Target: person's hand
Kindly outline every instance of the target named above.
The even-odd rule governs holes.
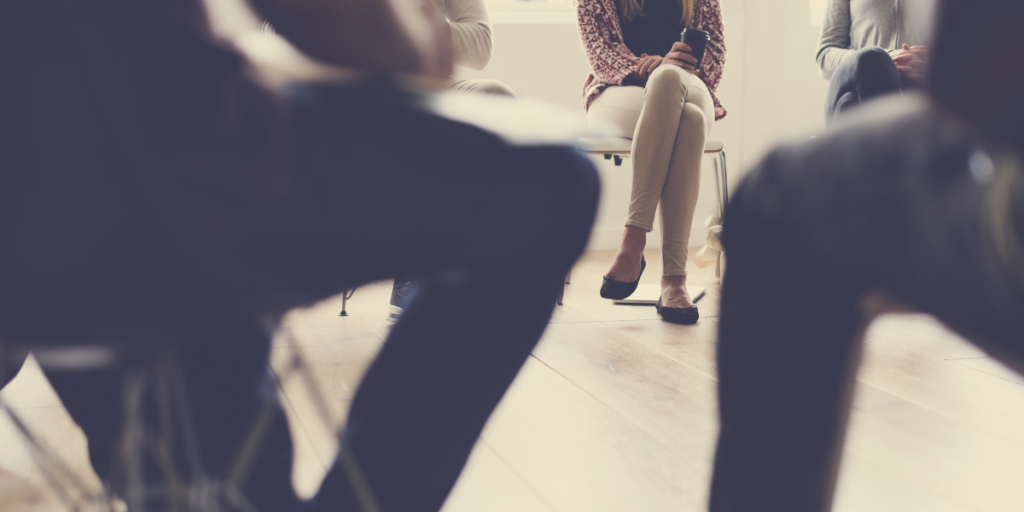
[[[926,46],[911,46],[904,44],[902,48],[890,54],[896,66],[902,80],[912,83],[921,84],[925,84],[927,79],[927,74],[928,52]]]
[[[662,61],[662,64],[678,66],[692,73],[695,73],[695,66],[698,60],[690,54],[691,47],[685,43],[677,42],[673,44],[671,51],[667,53]]]
[[[645,80],[649,77],[650,73],[654,71],[663,61],[663,57],[655,55],[649,55],[645,54],[641,54],[641,58],[636,71],[638,78]]]

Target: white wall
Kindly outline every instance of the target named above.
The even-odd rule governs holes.
[[[754,163],[773,145],[788,138],[804,136],[823,127],[822,115],[826,82],[817,77],[814,56],[819,28],[809,23],[810,0],[721,0],[726,29],[727,64],[718,95],[730,114],[715,124],[711,136],[725,139],[730,173],[730,184],[734,186],[748,167]],[[503,81],[523,96],[537,97],[572,108],[584,116],[581,97],[582,83],[589,70],[573,23],[502,23],[499,17],[494,25],[495,49],[491,64],[483,71],[460,69],[458,76],[468,78],[490,78]],[[602,204],[592,238],[591,248],[611,248],[617,245],[625,216],[631,180],[628,166],[619,167],[600,159],[595,159],[604,185]],[[711,160],[706,158],[691,245],[702,245],[705,233],[704,222],[716,209]],[[649,239],[649,246],[658,247],[661,236],[656,231]]]

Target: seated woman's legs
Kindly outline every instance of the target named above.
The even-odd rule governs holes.
[[[877,292],[900,304],[931,314],[1020,370],[1024,368],[1024,322],[1017,313],[1024,305],[1024,296],[1000,261],[985,227],[991,186],[973,177],[968,161],[976,146],[945,118],[924,108],[843,130],[807,145],[776,150],[739,188],[726,215],[725,243],[730,265],[724,281],[718,355],[721,425],[711,501],[712,511],[828,511],[832,499],[863,331],[871,318],[863,299]],[[899,99],[889,110],[901,110]]]
[[[825,114],[826,125],[831,126],[837,116],[845,110],[859,105],[874,98],[901,91],[901,82],[898,70],[890,55],[883,48],[869,47],[858,51],[844,61],[832,75],[826,99]]]
[[[714,105],[699,79],[694,75],[684,72],[683,77],[689,91],[681,113],[668,173],[662,190],[660,203],[661,211],[663,270],[662,285],[662,304],[668,307],[686,308],[693,305],[686,289],[686,267],[691,229],[698,197],[703,152],[707,135],[710,131],[714,117]]]
[[[643,90],[637,87],[611,87],[596,98],[590,108],[590,120],[612,120],[624,131],[632,127],[633,185],[625,232],[608,277],[621,282],[635,281],[640,272],[640,259],[646,243],[646,234],[652,230],[658,205],[662,205],[663,249],[663,305],[671,307],[687,307],[693,305],[685,291],[685,269],[689,237],[699,185],[700,166],[706,137],[714,117],[713,103],[705,85],[695,75],[675,66],[662,65],[653,72]]]
[[[312,88],[295,104],[313,116],[298,154],[303,154],[297,185],[299,197],[273,237],[239,249],[238,256],[254,265],[253,273],[264,285],[296,290],[310,298],[331,295],[346,287],[405,272],[425,276],[421,295],[402,316],[356,394],[344,435],[341,464],[329,473],[315,504],[331,511],[356,503],[350,471],[356,466],[383,510],[436,511],[453,485],[483,425],[539,337],[550,316],[562,279],[585,245],[595,211],[598,185],[592,166],[570,149],[554,147],[516,148],[481,130],[412,109],[397,93],[368,88]]]

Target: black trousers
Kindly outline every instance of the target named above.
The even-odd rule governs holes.
[[[897,93],[910,86],[901,81],[897,68],[891,57],[884,49],[877,47],[868,47],[860,50],[843,62],[835,71],[830,80],[829,89],[826,97],[825,114],[826,125],[830,127],[836,117],[845,110],[858,106],[866,101],[892,93]]]
[[[979,149],[953,122],[916,101],[894,100],[892,116],[839,130],[812,142],[775,150],[739,187],[725,216],[724,245],[730,262],[724,278],[718,353],[721,427],[714,470],[711,511],[823,512],[830,509],[866,318],[860,304],[866,295],[877,291],[901,304],[932,315],[1016,369],[1024,370],[1024,295],[994,247],[989,220],[988,196],[992,190],[984,158],[970,156]]]

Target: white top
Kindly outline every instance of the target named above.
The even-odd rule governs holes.
[[[490,60],[492,51],[492,30],[488,13],[483,0],[433,0],[437,8],[445,13],[451,30],[456,64],[476,70],[482,70]]]

